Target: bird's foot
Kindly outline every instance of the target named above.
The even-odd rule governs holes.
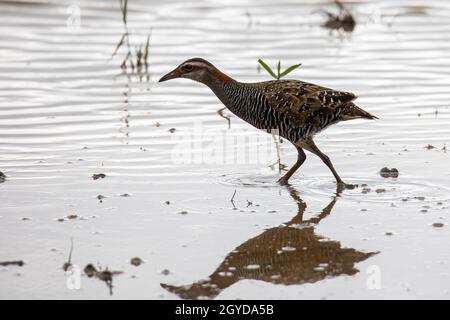
[[[342,181],[338,181],[337,183],[338,189],[342,190],[347,189],[356,189],[354,188],[358,187],[358,185],[352,184],[348,184]]]
[[[289,185],[288,179],[287,179],[283,177],[281,178],[276,182],[283,186]]]

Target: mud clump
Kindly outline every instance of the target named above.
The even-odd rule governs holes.
[[[94,179],[92,180],[104,179],[106,176],[107,175],[103,173],[99,173],[97,174],[93,174],[92,178]]]
[[[3,183],[6,179],[6,175],[2,172],[0,170],[0,183]]]
[[[70,220],[74,220],[81,219],[83,218],[75,214],[70,214],[68,215],[57,219],[58,222],[62,222]]]
[[[140,266],[143,262],[143,260],[142,259],[138,257],[135,257],[131,259],[130,262],[132,265],[136,266]]]
[[[380,171],[380,176],[384,178],[398,178],[399,174],[399,172],[397,168],[394,168],[390,169],[387,167],[383,167]]]
[[[21,260],[17,260],[19,261],[6,261],[0,262],[0,266],[18,266],[22,267],[24,264],[25,263]]]
[[[361,193],[366,194],[370,192],[371,190],[371,188],[367,187],[363,187],[362,191],[361,192]]]
[[[90,278],[96,275],[97,271],[95,267],[91,264],[88,264],[84,269],[84,273]]]
[[[166,269],[165,269],[161,271],[161,274],[166,276],[171,274],[170,270]]]
[[[436,228],[440,228],[444,227],[444,224],[439,222],[435,223],[433,223],[432,226]]]

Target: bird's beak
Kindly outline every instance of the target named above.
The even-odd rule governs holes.
[[[160,82],[161,82],[173,79],[178,78],[180,77],[182,73],[179,70],[175,69],[162,77],[159,81]]]

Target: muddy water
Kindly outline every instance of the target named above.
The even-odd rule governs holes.
[[[333,32],[320,27],[327,18],[316,9],[336,10],[328,2],[208,1],[194,3],[130,1],[128,14],[131,48],[144,44],[147,33],[152,29],[148,76],[124,75],[119,67],[125,54],[124,47],[109,61],[123,31],[118,3],[100,1],[50,2],[32,3],[0,3],[0,169],[7,177],[0,185],[0,261],[24,260],[24,266],[0,266],[0,298],[129,298],[162,299],[185,298],[285,298],[289,299],[334,298],[450,298],[448,227],[450,199],[449,141],[450,5],[445,1],[427,1],[421,6],[405,1],[353,2],[350,7],[358,22],[353,34]],[[260,81],[270,79],[257,69],[257,58],[263,58],[274,66],[279,58],[285,66],[300,62],[304,65],[290,76],[358,94],[358,103],[381,120],[344,122],[320,134],[315,141],[331,158],[343,178],[361,187],[337,193],[331,174],[316,156],[311,155],[293,180],[291,189],[282,188],[273,183],[280,177],[276,144],[271,136],[252,128],[224,110],[229,122],[217,113],[222,106],[207,88],[183,79],[157,84],[159,77],[187,58],[196,56],[207,58],[241,81]],[[113,296],[104,282],[79,273],[89,263],[102,270],[124,271],[113,276]],[[279,144],[280,162],[289,167],[296,159],[295,151],[286,141]],[[378,171],[385,166],[399,169],[399,178],[382,178]],[[63,271],[73,239],[72,276]],[[129,264],[133,256],[145,260],[139,267]],[[94,181],[93,174],[106,174]]]

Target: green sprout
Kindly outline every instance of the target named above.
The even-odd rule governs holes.
[[[279,80],[297,68],[301,66],[301,64],[296,64],[289,67],[282,72],[281,71],[281,63],[282,62],[278,61],[277,70],[277,74],[261,59],[258,60],[258,61],[261,66],[274,78],[278,80]]]
[[[122,13],[122,19],[124,28],[124,32],[115,48],[115,49],[111,56],[111,59],[115,57],[121,47],[125,46],[126,52],[125,57],[122,62],[120,66],[123,71],[126,72],[129,65],[133,73],[136,67],[138,73],[142,73],[142,67],[145,67],[145,73],[148,74],[148,70],[149,62],[148,64],[151,33],[151,29],[147,36],[146,41],[144,49],[142,45],[135,47],[134,54],[131,48],[130,39],[131,35],[128,30],[128,0],[119,0],[121,13]]]
[[[122,13],[123,22],[125,26],[127,26],[127,22],[128,4],[128,0],[120,0],[120,6]]]

